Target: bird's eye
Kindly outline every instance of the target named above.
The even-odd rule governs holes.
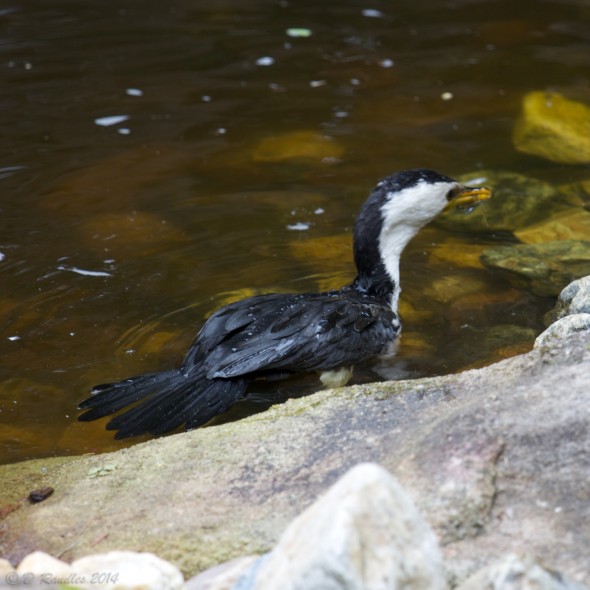
[[[460,188],[456,187],[450,190],[449,190],[446,196],[447,201],[449,202],[453,200],[458,194],[460,192]]]

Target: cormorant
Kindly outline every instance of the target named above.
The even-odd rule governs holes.
[[[413,169],[396,173],[381,180],[363,205],[354,225],[353,252],[358,275],[352,283],[334,291],[298,294],[270,294],[251,297],[222,307],[207,319],[178,369],[132,377],[122,381],[94,386],[91,396],[79,405],[85,411],[78,420],[88,421],[104,417],[137,402],[141,402],[111,420],[107,425],[107,430],[117,430],[116,439],[148,433],[156,435],[170,431],[184,424],[187,430],[203,425],[232,406],[247,395],[248,387],[255,379],[282,379],[298,373],[318,371],[325,386],[342,386],[350,379],[353,366],[392,352],[401,329],[397,311],[400,291],[399,262],[403,249],[417,232],[447,207],[458,205],[472,206],[491,196],[489,189],[466,187],[456,180],[427,169]]]

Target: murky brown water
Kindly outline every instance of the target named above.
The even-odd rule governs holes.
[[[590,67],[590,6],[584,1],[497,2],[273,1],[72,2],[16,1],[0,10],[0,323],[0,461],[119,448],[101,423],[78,424],[76,406],[93,384],[173,365],[179,361],[204,316],[240,290],[311,290],[336,285],[353,277],[347,243],[356,209],[379,177],[405,167],[426,166],[454,175],[485,167],[507,169],[562,183],[579,176],[580,169],[554,165],[518,154],[511,146],[511,130],[523,93],[535,89],[556,88],[575,98],[587,96]],[[398,377],[439,374],[490,362],[528,348],[551,302],[511,289],[480,268],[459,265],[439,247],[457,236],[429,227],[410,247],[402,264],[406,338],[391,374]],[[506,236],[460,236],[458,250],[507,240]],[[277,153],[296,152],[302,144],[314,157],[273,160]],[[513,339],[495,338],[497,325],[516,325]],[[314,133],[329,135],[333,142],[309,144]],[[308,29],[310,37],[289,36],[288,28]],[[266,138],[288,135],[278,147]]]

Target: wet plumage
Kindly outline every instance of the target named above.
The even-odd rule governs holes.
[[[111,420],[106,429],[118,431],[116,437],[121,438],[147,433],[161,434],[183,425],[188,429],[200,426],[227,410],[247,394],[249,385],[257,379],[281,379],[298,373],[334,371],[369,361],[389,352],[400,331],[397,307],[399,292],[399,258],[404,247],[418,230],[453,201],[476,202],[490,195],[485,189],[467,189],[455,180],[429,170],[418,169],[401,172],[381,180],[362,207],[355,224],[353,249],[358,275],[351,284],[334,291],[319,293],[261,295],[236,302],[219,309],[204,323],[179,369],[134,377],[118,382],[95,386],[90,397],[81,403],[79,408],[87,410],[78,419],[86,421],[107,416],[137,402],[141,402]]]

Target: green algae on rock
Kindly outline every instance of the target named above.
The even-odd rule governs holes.
[[[557,213],[549,218],[515,232],[515,236],[524,243],[542,243],[563,240],[583,240],[590,236],[590,212],[579,208],[571,208]]]
[[[534,91],[524,96],[522,104],[522,112],[515,125],[513,133],[513,142],[517,150],[529,154],[538,156],[553,162],[569,164],[582,164],[590,162],[590,106],[568,99],[556,92]]]
[[[527,289],[539,296],[557,296],[564,287],[574,280],[590,274],[590,241],[574,240],[551,241],[543,244],[519,244],[512,246],[505,246],[489,249],[482,254],[482,262],[487,266],[501,272],[515,287]]]
[[[483,170],[460,176],[459,180],[468,185],[484,185],[492,189],[493,197],[466,216],[464,211],[453,209],[438,217],[436,223],[453,230],[476,232],[513,231],[539,221],[561,206],[562,195],[557,189],[547,182],[512,172],[505,171]]]

